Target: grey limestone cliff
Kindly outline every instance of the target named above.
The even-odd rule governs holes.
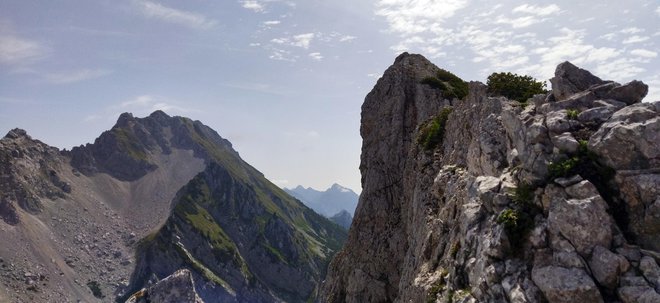
[[[323,297],[329,302],[658,302],[660,296],[656,273],[660,259],[658,244],[660,221],[658,190],[660,186],[660,102],[640,103],[648,87],[638,80],[624,85],[603,80],[567,62],[558,65],[551,93],[536,96],[525,103],[489,95],[485,85],[475,82],[469,84],[469,95],[462,100],[445,100],[437,91],[419,81],[438,69],[421,56],[404,53],[396,59],[366,98],[362,110],[361,134],[363,139],[361,166],[363,190],[347,243],[332,262],[323,289]],[[442,142],[429,150],[420,145],[418,138],[432,118],[442,112],[451,107]]]

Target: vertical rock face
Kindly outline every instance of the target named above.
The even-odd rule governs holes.
[[[407,250],[409,244],[406,238],[406,219],[403,214],[404,208],[409,202],[405,194],[407,185],[404,179],[411,145],[416,142],[415,131],[419,124],[430,118],[450,102],[442,99],[440,92],[420,83],[423,78],[434,75],[439,69],[421,56],[404,53],[397,58],[394,64],[386,72],[366,98],[362,108],[361,134],[363,141],[361,162],[362,184],[363,189],[356,214],[357,219],[353,223],[353,229],[363,231],[351,233],[345,249],[334,261],[331,267],[327,282],[328,301],[333,302],[378,302],[391,301],[396,298],[401,272],[399,264],[403,262],[403,252]]]
[[[657,127],[659,103],[639,103],[646,93],[647,86],[637,80],[623,85],[610,81],[605,81],[567,62],[560,64],[552,81],[554,91],[533,97],[527,104],[488,95],[486,85],[471,82],[469,95],[462,100],[444,100],[420,84],[420,77],[436,69],[420,56],[404,54],[387,70],[363,104],[361,133],[363,138],[361,171],[363,190],[347,243],[331,264],[322,294],[328,302],[608,302],[654,301],[658,297],[655,273],[658,260],[658,198],[659,179]],[[443,139],[437,147],[427,151],[416,139],[426,127],[428,119],[440,114],[443,107],[451,107]]]

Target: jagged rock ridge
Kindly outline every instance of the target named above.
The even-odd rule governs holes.
[[[362,110],[361,134],[363,138],[361,169],[363,190],[347,243],[331,264],[323,290],[326,302],[659,302],[660,298],[658,281],[660,206],[658,191],[660,180],[660,102],[640,103],[648,87],[638,80],[624,85],[603,80],[567,62],[558,65],[550,94],[536,96],[526,104],[488,95],[486,85],[470,82],[470,94],[463,100],[444,100],[439,92],[421,83],[421,79],[436,72],[437,68],[422,56],[403,53],[386,72],[366,98]],[[417,138],[426,125],[443,108],[451,108],[442,142],[430,151],[421,147]]]

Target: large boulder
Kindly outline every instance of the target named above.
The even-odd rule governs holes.
[[[625,103],[629,105],[641,102],[643,98],[647,95],[649,86],[640,81],[635,80],[626,84],[614,87],[611,90],[604,94],[603,98],[608,99],[612,99],[620,101]]]
[[[618,111],[589,138],[589,149],[597,153],[606,165],[617,170],[632,170],[654,168],[660,168],[660,101],[652,103],[642,103],[629,106]]]
[[[558,102],[565,99],[576,93],[584,91],[591,87],[591,86],[598,85],[605,83],[604,81],[590,73],[589,71],[579,68],[567,61],[558,65],[555,71],[555,77],[551,78],[550,81],[552,85],[552,91],[555,98]]]
[[[594,187],[590,182],[585,180],[566,189],[566,192],[574,198],[572,199],[557,199],[551,202],[548,217],[549,232],[561,235],[568,240],[583,257],[589,256],[593,248],[598,245],[609,248],[611,243],[612,237],[611,231],[612,221],[606,210],[607,208],[606,202],[595,192]]]
[[[548,302],[553,303],[586,302],[594,303],[599,302],[603,302],[603,298],[594,282],[584,270],[577,268],[567,268],[555,266],[545,266],[547,267],[534,268],[532,272],[532,279],[536,285],[540,288]]]

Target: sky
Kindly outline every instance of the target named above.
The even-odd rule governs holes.
[[[264,173],[266,177],[281,187],[309,186],[323,190],[335,182],[360,192],[359,162],[361,143],[359,131],[361,103],[384,71],[402,51],[423,54],[433,62],[467,80],[484,81],[490,73],[508,71],[546,80],[552,77],[556,65],[567,60],[605,79],[624,83],[637,78],[651,87],[645,102],[660,100],[660,3],[656,0],[616,1],[505,1],[435,0],[185,0],[62,0],[58,1],[0,0],[0,134],[16,127],[26,129],[31,136],[53,146],[66,149],[93,141],[103,131],[111,128],[122,111],[143,117],[156,110],[201,121],[232,142],[241,157]]]

